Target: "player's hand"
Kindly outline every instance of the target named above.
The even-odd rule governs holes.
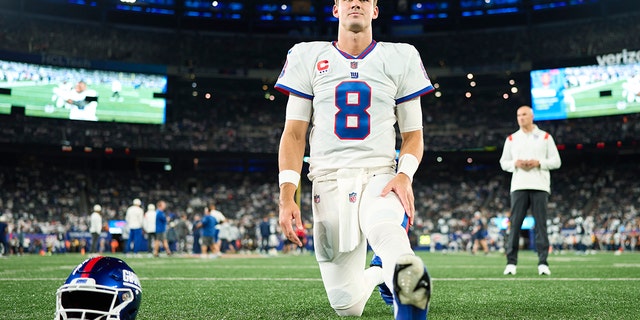
[[[304,228],[301,218],[300,210],[297,204],[292,199],[287,201],[280,200],[279,209],[279,222],[281,229],[286,237],[293,243],[301,247],[303,245],[296,232],[293,228],[295,220],[295,227],[299,229]]]
[[[414,218],[415,212],[415,200],[411,182],[410,178],[406,174],[400,173],[395,176],[383,189],[380,196],[384,197],[388,194],[393,191],[399,198],[404,209],[409,218],[409,225],[413,225]]]

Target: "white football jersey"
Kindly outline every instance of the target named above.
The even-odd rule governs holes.
[[[289,50],[286,62],[275,86],[281,92],[294,94],[312,100],[311,129],[309,140],[310,150],[310,179],[341,168],[368,168],[388,166],[395,166],[396,131],[394,126],[396,122],[396,107],[401,103],[433,91],[433,87],[423,65],[418,52],[412,45],[401,43],[389,43],[373,41],[359,56],[355,57],[338,49],[333,42],[309,42],[296,44]]]

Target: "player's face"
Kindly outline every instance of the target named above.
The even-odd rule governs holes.
[[[339,19],[341,27],[352,32],[361,32],[366,29],[370,29],[372,20],[378,18],[378,7],[375,5],[374,0],[337,0],[333,8],[333,16]]]
[[[78,93],[83,92],[86,88],[86,84],[83,82],[78,82],[76,85],[76,90]]]

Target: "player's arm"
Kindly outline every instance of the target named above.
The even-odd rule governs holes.
[[[66,101],[68,104],[77,106],[80,109],[84,109],[91,101],[85,97],[79,100],[67,99],[67,101]]]
[[[413,175],[415,174],[422,159],[424,151],[424,141],[422,125],[422,116],[420,98],[418,97],[398,105],[397,110],[398,123],[402,139],[400,150],[398,165],[398,173],[385,187],[382,191],[381,196],[385,196],[392,191],[398,196],[409,218],[409,223],[412,225],[415,213],[415,201],[412,186]]]
[[[279,224],[285,236],[291,241],[299,246],[303,245],[292,226],[294,221],[297,228],[303,228],[300,210],[294,199],[295,194],[298,187],[306,143],[306,136],[309,123],[306,117],[310,117],[311,101],[294,95],[290,95],[287,107],[287,118],[280,142],[278,159],[279,167],[279,186],[280,190],[279,203]]]

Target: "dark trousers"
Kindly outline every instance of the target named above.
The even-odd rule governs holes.
[[[91,243],[90,253],[97,253],[98,251],[99,245],[100,233],[91,233],[92,238]]]
[[[548,265],[547,260],[549,248],[549,243],[547,231],[547,206],[549,194],[545,191],[537,190],[518,190],[511,193],[511,205],[510,232],[506,246],[507,264],[517,264],[518,251],[519,247],[520,230],[529,207],[535,220],[535,238],[536,250],[538,254],[538,264]]]
[[[269,241],[269,239],[270,235],[264,236],[263,234],[261,241],[261,246],[260,250],[265,252],[266,254],[270,250]]]

